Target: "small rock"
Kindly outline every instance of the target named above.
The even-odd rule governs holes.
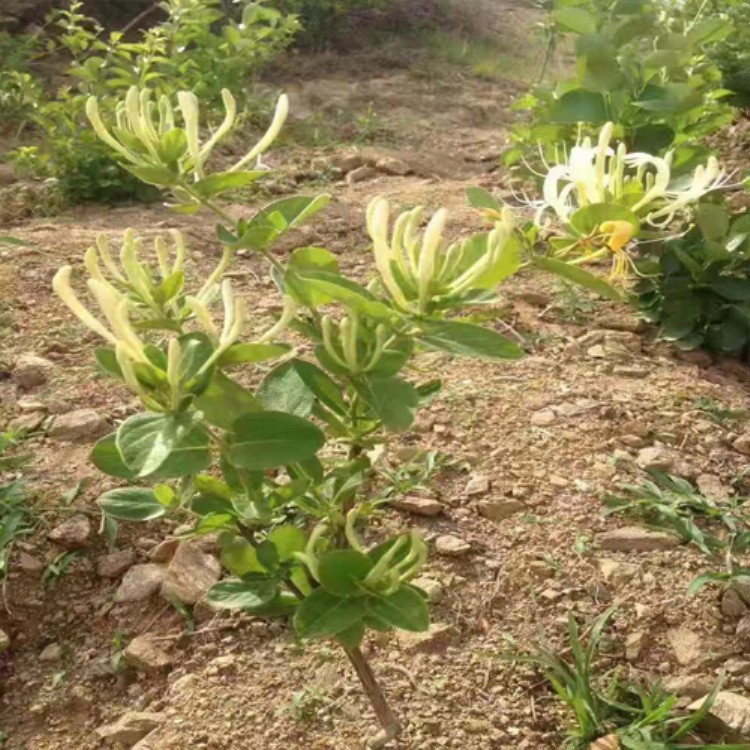
[[[397,636],[399,643],[407,650],[412,651],[423,650],[428,651],[434,648],[444,648],[457,634],[456,628],[450,624],[433,623],[429,626],[429,630],[424,632],[416,632],[398,631]]]
[[[97,573],[100,577],[111,579],[118,578],[122,575],[135,563],[136,559],[135,552],[131,549],[119,550],[99,558],[97,562]]]
[[[227,615],[229,611],[225,609],[219,609],[204,596],[193,606],[193,618],[198,625],[210,621],[217,617],[222,617]]]
[[[634,366],[615,366],[612,371],[615,376],[641,379],[647,377],[651,371],[646,368]]]
[[[602,558],[597,560],[598,565],[605,581],[617,586],[624,585],[630,581],[638,574],[639,567],[633,564],[622,562],[608,558]]]
[[[192,605],[202,598],[219,579],[221,574],[220,564],[216,558],[202,551],[198,545],[190,542],[184,542],[179,545],[175,554],[168,566],[162,589],[163,595],[168,599],[176,599],[184,604]]]
[[[132,567],[126,572],[114,596],[114,601],[117,603],[145,601],[160,590],[164,581],[166,570],[165,566],[154,564],[140,564]]]
[[[484,517],[494,521],[501,521],[517,513],[524,511],[527,507],[521,502],[514,499],[506,499],[504,500],[488,500],[480,501],[477,506],[480,514]]]
[[[665,680],[664,685],[665,690],[676,695],[695,699],[703,696],[710,692],[712,684],[710,679],[702,675],[694,674],[678,676]]]
[[[11,644],[10,638],[4,630],[0,629],[0,654],[1,654],[9,649]]]
[[[605,347],[614,351],[625,351],[636,354],[640,353],[642,349],[642,338],[635,333],[628,331],[619,331],[609,330],[605,333],[604,340]]]
[[[38,356],[32,353],[27,353],[20,356],[15,365],[12,376],[14,381],[21,389],[28,390],[47,383],[51,374],[55,368],[54,363],[44,358]]]
[[[150,635],[143,635],[135,638],[129,642],[124,651],[123,656],[126,664],[140,671],[154,673],[165,671],[170,667],[173,661],[171,657],[161,649]]]
[[[23,398],[18,400],[16,405],[20,411],[27,413],[40,411],[43,412],[47,410],[47,408],[43,402],[29,398]]]
[[[636,463],[638,467],[646,471],[652,470],[668,472],[672,469],[673,463],[673,459],[667,450],[661,446],[653,446],[640,450],[636,458]]]
[[[645,651],[648,644],[648,633],[644,631],[636,631],[626,636],[625,647],[625,655],[627,660],[633,662],[639,661]]]
[[[340,171],[345,174],[362,166],[366,163],[364,159],[360,154],[334,154],[329,161],[331,167]]]
[[[607,357],[607,352],[605,348],[600,344],[595,344],[587,349],[586,353],[589,357],[599,359],[603,359]]]
[[[33,412],[22,414],[12,420],[11,425],[12,429],[16,431],[27,433],[35,432],[41,427],[44,422],[46,417],[43,412]]]
[[[697,486],[702,495],[712,500],[721,500],[726,498],[728,494],[727,490],[723,485],[719,477],[711,474],[700,474],[696,480]]]
[[[530,305],[541,308],[548,307],[551,301],[550,296],[542,292],[531,290],[523,291],[516,295],[517,298]]]
[[[369,180],[378,176],[378,170],[369,166],[361,166],[349,172],[346,176],[346,180],[348,184],[352,184]]]
[[[549,476],[549,483],[554,487],[559,488],[563,488],[567,487],[570,483],[568,479],[564,477],[557,475],[553,474]]]
[[[643,551],[664,550],[677,547],[680,543],[678,538],[665,532],[653,531],[637,527],[625,527],[596,535],[596,543],[603,549],[611,551]]]
[[[91,409],[78,409],[55,417],[48,434],[52,439],[62,442],[90,442],[106,434],[110,428],[106,421],[95,411]]]
[[[750,740],[750,700],[746,697],[727,691],[720,691],[717,696],[705,720],[701,723],[700,728],[707,733],[715,736],[717,740],[732,742],[740,742]],[[706,698],[704,697],[689,706],[689,710],[694,712],[700,709]]]
[[[7,186],[13,184],[18,181],[11,164],[0,164],[0,186]],[[11,19],[3,15],[2,21],[10,20]]]
[[[750,606],[750,576],[739,576],[732,581],[731,588],[732,590],[736,591],[739,596],[746,605]]]
[[[53,529],[48,535],[48,539],[57,545],[68,550],[73,550],[80,549],[86,546],[91,532],[91,527],[90,522],[87,516],[77,515],[64,522]]]
[[[400,499],[391,501],[391,506],[399,510],[411,513],[417,515],[430,517],[439,515],[443,511],[444,507],[439,501],[431,498],[425,498],[417,496],[407,496]]]
[[[738,437],[732,444],[734,449],[740,453],[744,455],[750,455],[750,434],[746,433]]]
[[[46,646],[39,655],[39,660],[46,662],[52,662],[59,661],[63,655],[63,649],[58,643],[53,643]]]
[[[119,743],[129,748],[163,723],[166,717],[163,713],[131,711],[125,714],[114,723],[97,728],[96,733],[100,738],[113,743]]]
[[[605,313],[597,317],[597,323],[601,328],[619,331],[624,331],[634,333],[639,333],[645,330],[647,326],[644,320],[628,316],[622,316],[612,313]]]
[[[738,638],[742,639],[748,644],[750,644],[750,615],[745,615],[738,623],[735,632]]]
[[[678,662],[684,666],[698,666],[709,665],[720,662],[728,657],[729,653],[727,644],[719,638],[698,633],[685,626],[679,626],[668,630],[666,636]]]
[[[413,170],[408,164],[401,160],[394,157],[383,157],[375,163],[375,168],[379,171],[392,176],[405,176],[413,172]]]
[[[451,535],[440,535],[435,541],[435,547],[438,554],[451,557],[458,557],[463,556],[469,553],[471,549],[471,545],[461,538]]]
[[[44,564],[41,560],[25,552],[19,552],[15,558],[15,565],[21,570],[28,573],[37,573],[43,570]]]
[[[544,426],[548,426],[552,424],[556,421],[556,414],[550,409],[542,409],[535,412],[531,415],[529,420],[531,425],[540,427]]]
[[[728,660],[724,663],[724,667],[728,673],[735,675],[745,675],[750,673],[750,661],[744,659],[734,658]]]
[[[482,474],[477,473],[470,477],[465,489],[465,493],[470,497],[486,494],[490,488],[490,482],[487,476]]]
[[[428,577],[418,577],[409,582],[424,592],[427,596],[429,602],[434,603],[438,602],[442,598],[443,590],[443,585],[438,581]]]
[[[736,589],[726,589],[722,595],[720,608],[723,615],[729,619],[737,619],[748,613],[748,608]]]
[[[148,557],[152,562],[167,563],[172,559],[180,543],[180,540],[176,538],[170,538],[162,541],[150,549],[148,553]]]

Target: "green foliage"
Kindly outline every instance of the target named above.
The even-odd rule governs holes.
[[[750,352],[750,231],[750,214],[732,216],[722,205],[705,203],[699,210],[697,226],[685,236],[667,241],[638,266],[643,278],[636,284],[637,302],[647,320],[660,325],[660,336],[685,348],[703,347],[717,353],[746,358]]]
[[[325,48],[336,44],[340,39],[350,17],[363,11],[381,10],[394,0],[270,0],[271,5],[283,13],[297,16],[301,24],[298,41],[303,46],[315,48]]]
[[[708,713],[720,688],[720,682],[716,685],[699,710],[688,715],[678,709],[678,697],[667,693],[658,685],[649,687],[621,680],[617,670],[603,670],[599,658],[605,639],[605,630],[614,612],[609,609],[586,627],[584,635],[572,614],[568,616],[567,644],[562,648],[542,642],[529,655],[511,656],[539,668],[557,696],[568,708],[572,721],[564,747],[570,750],[588,750],[597,739],[609,738],[614,746],[635,750],[657,749],[662,750],[687,750],[693,748],[707,750],[740,750],[746,745],[702,744],[695,730]]]
[[[105,32],[98,22],[82,13],[82,3],[75,0],[65,9],[54,11],[49,19],[47,36],[25,37],[8,51],[10,45],[0,38],[0,60],[7,60],[0,74],[0,120],[22,127],[28,123],[43,136],[39,145],[17,147],[11,156],[18,171],[54,181],[64,202],[99,201],[153,200],[158,193],[122,168],[112,157],[111,151],[86,127],[85,104],[89,95],[97,95],[102,113],[114,113],[117,92],[128,85],[149,86],[157,93],[170,95],[180,90],[193,90],[211,105],[220,101],[223,88],[241,92],[240,108],[250,107],[258,96],[250,82],[258,71],[289,44],[298,27],[297,22],[260,2],[242,1],[236,9],[236,18],[226,17],[217,0],[167,0],[159,5],[164,19],[142,32],[136,40],[128,40],[119,32]],[[51,86],[35,72],[34,57],[54,52],[71,61],[67,73],[75,84],[61,88],[51,96],[45,92]]]
[[[515,164],[539,145],[549,161],[555,159],[555,146],[574,143],[581,124],[587,134],[608,121],[615,122],[615,136],[624,140],[630,150],[659,154],[671,147],[681,147],[679,160],[686,166],[703,153],[698,145],[701,138],[731,120],[731,109],[720,100],[727,94],[721,87],[721,71],[705,52],[732,34],[732,26],[728,19],[714,15],[696,19],[661,0],[554,0],[549,18],[550,45],[554,46],[561,37],[573,39],[576,61],[576,73],[552,88],[540,85],[518,102],[517,108],[530,111],[530,124],[515,127],[512,134],[515,144],[505,155],[506,164]]]

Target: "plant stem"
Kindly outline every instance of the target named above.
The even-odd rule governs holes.
[[[401,730],[401,725],[391,709],[369,663],[359,647],[353,649],[345,648],[344,649],[360,680],[367,696],[383,729],[368,745],[372,748],[381,748],[400,734]]]

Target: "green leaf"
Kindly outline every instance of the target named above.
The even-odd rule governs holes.
[[[610,119],[607,104],[604,96],[600,93],[577,89],[564,94],[560,99],[556,101],[550,109],[549,118],[551,122],[556,123],[576,124],[580,122],[585,122],[595,124],[604,124]]]
[[[366,288],[354,282],[334,274],[322,271],[309,271],[299,272],[292,269],[287,274],[287,279],[297,288],[302,288],[305,294],[316,293],[320,295],[319,299],[339,302],[369,317],[380,320],[389,320],[394,314],[391,308],[375,298]]]
[[[368,610],[372,615],[395,628],[415,632],[423,632],[429,628],[429,612],[427,604],[424,598],[415,588],[408,585],[402,585],[397,591],[388,596],[374,596],[367,599]]]
[[[107,475],[130,480],[134,480],[137,474],[125,464],[121,454],[117,447],[116,440],[116,433],[112,433],[97,442],[92,450],[90,457],[94,466]]]
[[[311,413],[315,399],[314,395],[300,376],[293,362],[283,362],[268,373],[261,383],[257,391],[257,399],[266,411],[278,411],[296,415],[302,417],[306,417]]]
[[[254,216],[245,226],[244,230],[237,243],[238,247],[262,250],[266,248],[279,236],[284,232],[298,225],[311,216],[323,209],[330,202],[330,196],[325,195],[314,197],[300,196],[282,199],[271,204]]]
[[[217,361],[220,366],[255,363],[264,361],[282,356],[290,351],[290,347],[285,344],[270,344],[248,343],[242,343],[233,345],[223,352]]]
[[[259,574],[250,574],[241,580],[228,580],[217,583],[210,589],[207,595],[208,602],[213,606],[220,609],[239,609],[253,612],[265,606],[275,599],[278,593],[278,581],[276,577]]]
[[[204,426],[183,415],[167,415],[152,413],[133,415],[121,425],[116,434],[116,444],[125,464],[139,477],[145,477],[158,472],[161,477],[179,477],[198,472],[206,467],[210,463],[209,446],[209,433]]]
[[[430,348],[448,352],[454,355],[490,359],[517,359],[523,355],[523,350],[519,346],[493,330],[472,324],[455,321],[445,320],[443,321],[425,321],[420,323],[421,331],[418,335],[418,340]]]
[[[537,256],[532,259],[535,265],[592,291],[603,297],[616,301],[622,301],[622,296],[618,290],[602,278],[591,273],[578,266],[556,259]]]
[[[697,223],[704,237],[708,242],[718,244],[723,244],[726,237],[729,232],[730,222],[730,218],[725,206],[711,203],[703,203],[698,206],[696,212],[696,217]]]
[[[124,168],[144,183],[162,187],[167,187],[175,185],[179,179],[179,174],[165,167],[155,166],[126,166]]]
[[[640,223],[637,216],[626,207],[619,204],[598,203],[585,206],[574,212],[570,218],[570,224],[575,230],[584,235],[589,235],[598,231],[601,224],[610,221],[626,221],[632,225],[636,233],[640,229]]]
[[[294,626],[299,637],[303,639],[309,639],[336,635],[346,630],[362,619],[366,612],[363,598],[343,598],[334,596],[323,589],[318,588],[305,598],[298,608],[294,618]]]
[[[151,489],[133,487],[116,489],[106,492],[99,497],[97,502],[105,516],[119,520],[130,521],[144,521],[154,519],[163,516],[166,512],[166,508],[156,497]]]
[[[327,373],[312,363],[297,358],[290,360],[299,376],[318,400],[337,414],[342,415],[347,413],[347,406],[341,394],[341,387],[334,382]]]
[[[415,388],[409,383],[397,377],[385,378],[363,377],[354,382],[355,388],[361,397],[370,407],[387,428],[397,432],[407,430],[413,422],[416,410],[419,404],[419,397]]]
[[[355,649],[360,645],[365,633],[366,627],[364,621],[359,621],[345,630],[338,633],[336,638],[343,647],[349,649]]]
[[[97,347],[94,351],[94,355],[98,365],[104,372],[119,379],[123,379],[123,374],[120,366],[117,360],[114,349],[107,347]]]
[[[553,13],[553,18],[556,24],[567,31],[571,31],[577,34],[586,35],[595,33],[597,29],[597,17],[592,13],[582,8],[573,6],[561,7]]]
[[[492,193],[480,187],[470,187],[465,190],[468,203],[471,207],[500,213],[503,209],[503,205]]]
[[[269,533],[267,540],[275,545],[279,561],[284,562],[294,559],[294,553],[299,552],[304,550],[307,542],[305,534],[301,529],[290,524],[279,526]]]
[[[328,592],[338,597],[363,596],[368,592],[363,590],[360,584],[372,569],[373,563],[367,556],[353,549],[335,549],[326,553],[319,561],[319,576],[322,587]]]
[[[231,429],[237,419],[246,414],[262,410],[255,396],[218,370],[213,376],[207,387],[195,401],[195,405],[203,414],[206,420],[211,424],[226,430]]]
[[[290,257],[288,267],[302,274],[311,271],[321,271],[335,275],[339,275],[339,266],[338,261],[334,255],[324,248],[314,247],[303,247],[294,251]],[[288,291],[296,297],[299,302],[310,308],[316,308],[329,302],[328,296],[312,287],[301,279],[297,273],[288,273],[285,280]]]
[[[718,294],[726,300],[741,302],[745,302],[750,301],[750,280],[741,278],[724,277],[708,285],[710,289]]]
[[[243,537],[235,536],[229,541],[221,545],[221,560],[224,566],[232,573],[238,576],[242,576],[252,572],[264,572],[264,569],[258,560],[256,551],[249,541]]]
[[[306,460],[313,457],[325,442],[324,436],[318,427],[306,420],[291,414],[271,411],[248,414],[241,417],[235,422],[230,443],[229,460],[235,467],[247,469],[268,469]]]
[[[30,243],[15,237],[7,235],[2,235],[0,238],[0,244],[22,247],[29,246]]]
[[[236,190],[251,184],[263,176],[269,173],[265,170],[258,171],[224,172],[213,174],[195,183],[191,186],[193,190],[205,198],[211,198],[231,190]]]

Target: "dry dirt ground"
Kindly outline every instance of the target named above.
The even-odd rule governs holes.
[[[559,750],[566,720],[538,673],[502,656],[533,642],[541,625],[552,640],[559,639],[569,612],[585,620],[617,604],[612,658],[627,674],[651,680],[686,675],[713,680],[728,659],[745,659],[750,648],[746,628],[721,615],[716,589],[687,596],[688,582],[705,568],[705,558],[690,548],[625,553],[600,550],[596,535],[626,523],[602,516],[601,496],[620,482],[645,478],[635,461],[642,449],[657,446],[674,472],[741,494],[748,458],[731,447],[747,426],[742,419],[720,424],[695,407],[699,398],[736,410],[746,407],[750,374],[744,365],[678,352],[655,338],[627,309],[578,295],[549,278],[525,272],[508,283],[490,324],[523,338],[529,355],[509,365],[432,358],[430,364],[445,381],[443,393],[420,418],[416,430],[399,438],[397,445],[445,452],[451,462],[429,480],[430,490],[447,508],[434,520],[388,510],[381,524],[390,528],[418,525],[429,539],[449,533],[469,542],[472,550],[458,559],[432,554],[426,573],[442,591],[433,608],[434,632],[424,640],[394,636],[370,639],[365,647],[405,728],[399,749],[466,748],[473,750]],[[36,750],[101,747],[95,729],[134,709],[159,713],[161,724],[138,749],[340,750],[358,748],[374,728],[374,717],[343,654],[328,643],[301,648],[286,627],[241,615],[197,621],[195,632],[186,635],[184,618],[157,596],[139,605],[113,604],[118,581],[97,576],[97,560],[107,552],[93,501],[108,484],[88,462],[89,444],[58,442],[45,435],[50,416],[89,407],[114,426],[135,407],[126,393],[97,374],[92,358],[93,340],[50,293],[50,280],[61,263],[81,264],[82,253],[99,231],[115,237],[128,225],[149,236],[168,227],[185,226],[197,274],[209,267],[218,249],[210,218],[178,218],[163,207],[80,208],[51,219],[30,219],[7,228],[32,246],[0,251],[1,347],[0,426],[20,418],[19,400],[42,402],[44,410],[19,450],[31,457],[24,469],[36,523],[33,533],[14,544],[0,596],[0,627],[9,634],[12,648],[0,657],[0,727],[6,748]],[[478,231],[482,221],[464,206],[463,189],[472,184],[501,187],[505,176],[493,169],[504,141],[510,102],[528,75],[529,57],[498,80],[484,81],[403,48],[298,62],[285,82],[299,111],[377,113],[380,136],[412,169],[406,176],[377,173],[351,185],[324,166],[361,149],[340,145],[306,148],[288,144],[269,157],[277,171],[268,192],[333,192],[333,205],[296,238],[305,244],[324,243],[339,255],[343,267],[361,276],[370,262],[361,216],[368,200],[378,193],[403,206],[448,207],[454,233]],[[144,633],[152,634],[174,660],[170,672],[150,676],[118,668],[118,652],[129,639]],[[46,538],[51,529],[74,513],[90,515],[93,531],[87,544],[59,577],[50,576],[48,566],[63,551]],[[277,308],[262,265],[250,256],[235,266],[235,282],[250,301],[254,326],[265,326]],[[49,382],[27,393],[17,388],[10,376],[17,356],[30,351],[56,363]],[[116,547],[134,550],[140,563],[171,528],[155,525],[123,527]],[[535,20],[527,11],[499,8],[500,26],[520,35]],[[516,500],[517,512],[500,522],[478,514],[480,502]],[[741,694],[750,683],[740,674],[730,674],[726,685]],[[39,656],[50,643],[61,647],[50,661]],[[237,202],[227,210],[248,214],[255,206]]]

